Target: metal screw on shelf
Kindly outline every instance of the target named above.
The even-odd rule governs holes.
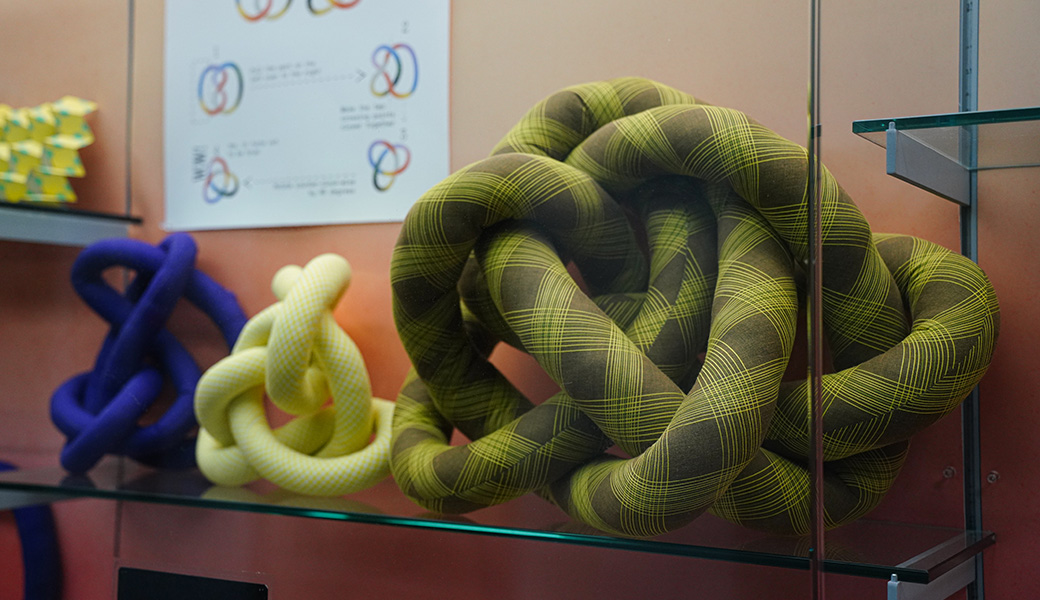
[[[997,482],[1000,478],[1000,473],[994,470],[989,473],[986,478],[988,483],[993,484]]]
[[[956,476],[957,472],[956,468],[952,466],[948,466],[943,469],[942,474],[945,479],[950,479]]]

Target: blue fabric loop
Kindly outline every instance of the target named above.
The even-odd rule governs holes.
[[[58,541],[53,517],[50,507],[46,505],[34,505],[13,509],[13,513],[21,545],[24,574],[24,599],[29,600],[58,600],[62,594],[62,574]],[[0,472],[14,470],[16,466],[0,461]]]
[[[72,268],[71,281],[80,297],[111,326],[97,357],[93,370],[70,378],[52,394],[51,419],[68,440],[61,454],[61,465],[73,474],[88,471],[106,454],[124,455],[151,466],[177,468],[194,466],[193,439],[187,437],[196,425],[193,408],[194,389],[201,372],[191,355],[164,325],[182,296],[205,313],[217,326],[230,350],[247,320],[234,295],[194,267],[197,250],[194,240],[187,234],[175,233],[156,246],[132,239],[103,240],[88,247],[79,255]],[[137,421],[159,397],[164,377],[172,383],[177,397],[154,423],[139,427]],[[136,272],[124,293],[117,292],[103,278],[105,269],[121,265]]]

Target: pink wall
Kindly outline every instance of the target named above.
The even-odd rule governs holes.
[[[806,573],[560,545],[236,513],[123,504],[118,549],[114,534],[115,504],[78,500],[57,505],[70,598],[112,597],[112,563],[192,569],[219,575],[261,573],[278,585],[279,598],[386,594],[393,597],[525,598],[640,597],[807,597]],[[631,74],[654,78],[718,104],[740,108],[792,140],[804,138],[808,3],[771,1],[615,2],[607,9],[596,0],[508,2],[454,1],[453,8],[451,140],[453,170],[482,157],[529,106],[556,89],[575,83]],[[955,207],[883,174],[883,151],[849,133],[853,119],[956,110],[957,14],[944,1],[855,0],[824,6],[823,159],[861,206],[876,230],[916,234],[955,248],[958,240]],[[984,174],[980,179],[980,260],[998,289],[1004,326],[996,361],[983,386],[983,469],[1000,471],[1000,481],[985,488],[985,524],[999,533],[999,544],[987,553],[987,590],[993,598],[1040,596],[1040,583],[1028,580],[1040,527],[1030,491],[1040,486],[1040,472],[1033,465],[1040,414],[1032,410],[1040,375],[1027,350],[1040,331],[1030,313],[1040,281],[1036,260],[1040,169]],[[25,57],[5,64],[0,101],[25,106],[71,93],[97,100],[102,108],[91,120],[100,141],[83,154],[90,178],[76,184],[84,207],[118,210],[123,200],[126,78],[126,2],[102,0],[57,9],[45,3],[16,0],[0,5],[0,55]],[[89,366],[105,329],[65,283],[77,250],[0,241],[0,381],[5,382],[6,401],[0,422],[0,456],[28,465],[53,463],[62,440],[48,423],[46,400],[57,383]],[[236,293],[250,315],[270,304],[269,278],[278,267],[333,250],[347,257],[355,269],[354,283],[336,315],[365,354],[377,395],[393,399],[408,364],[390,319],[387,272],[397,224],[198,233],[201,267]],[[133,211],[145,220],[133,235],[153,242],[162,238],[162,2],[137,2],[132,157]],[[983,6],[982,108],[1040,104],[1040,45],[1030,27],[1040,21],[1040,4],[1022,0]],[[960,464],[959,423],[948,418],[917,438],[909,465],[877,516],[932,524],[957,525],[961,515],[960,478],[943,479],[943,467]],[[885,587],[881,581],[831,577],[828,583],[835,598],[880,598]],[[9,518],[0,519],[0,581],[11,582],[19,567]],[[212,332],[190,333],[191,315],[181,315],[179,329],[210,363],[221,354]],[[531,373],[523,362],[513,372]]]

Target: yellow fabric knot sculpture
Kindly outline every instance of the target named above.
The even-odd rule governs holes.
[[[231,354],[206,371],[197,387],[194,406],[200,429],[196,451],[199,468],[207,478],[220,485],[241,485],[262,477],[283,488],[302,494],[328,496],[341,495],[369,487],[387,476],[393,403],[372,397],[370,381],[359,349],[334,320],[332,312],[350,282],[351,270],[347,260],[331,253],[315,257],[304,269],[291,264],[278,271],[271,284],[279,301],[253,317],[245,326]],[[264,407],[264,387],[275,406],[297,418],[272,431]]]
[[[391,465],[396,482],[408,496],[431,511],[466,512],[535,491],[575,518],[603,531],[635,536],[653,536],[681,527],[707,510],[748,527],[790,534],[807,533],[811,520],[806,382],[784,379],[794,342],[808,249],[807,152],[738,111],[714,106],[654,81],[628,78],[569,87],[537,104],[487,157],[456,172],[421,196],[404,221],[391,264],[394,318],[413,368],[397,399]],[[954,409],[987,371],[999,328],[999,308],[993,288],[977,264],[940,246],[911,236],[874,234],[851,198],[825,168],[821,174],[824,325],[835,371],[823,376],[826,525],[836,527],[864,515],[881,501],[904,463],[912,436]],[[487,358],[500,340],[529,353],[560,387],[560,393],[535,406]],[[472,440],[466,445],[450,445],[453,428]]]

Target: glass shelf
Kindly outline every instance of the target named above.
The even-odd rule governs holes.
[[[338,498],[318,498],[288,493],[262,481],[238,488],[213,486],[196,470],[176,472],[151,470],[130,461],[108,458],[86,476],[71,476],[58,467],[0,473],[0,507],[87,497],[232,510],[383,525],[422,528],[747,563],[795,569],[809,569],[809,538],[768,535],[746,529],[706,514],[680,530],[652,539],[618,538],[570,521],[559,509],[533,495],[461,516],[433,515],[407,499],[389,479],[368,490]],[[903,582],[928,583],[994,543],[994,533],[863,520],[828,533],[826,570],[833,573],[888,579],[894,574]]]
[[[83,247],[101,239],[116,237],[127,237],[130,225],[139,224],[143,221],[138,217],[71,208],[63,205],[52,205],[27,202],[15,203],[0,201],[0,239],[28,242],[45,243]]]
[[[1040,107],[1022,108],[863,120],[853,121],[853,133],[883,147],[887,144],[887,132],[890,126],[969,170],[980,170],[1040,166]],[[962,151],[962,145],[973,134],[977,136],[978,144],[975,165],[968,158],[971,154]]]

